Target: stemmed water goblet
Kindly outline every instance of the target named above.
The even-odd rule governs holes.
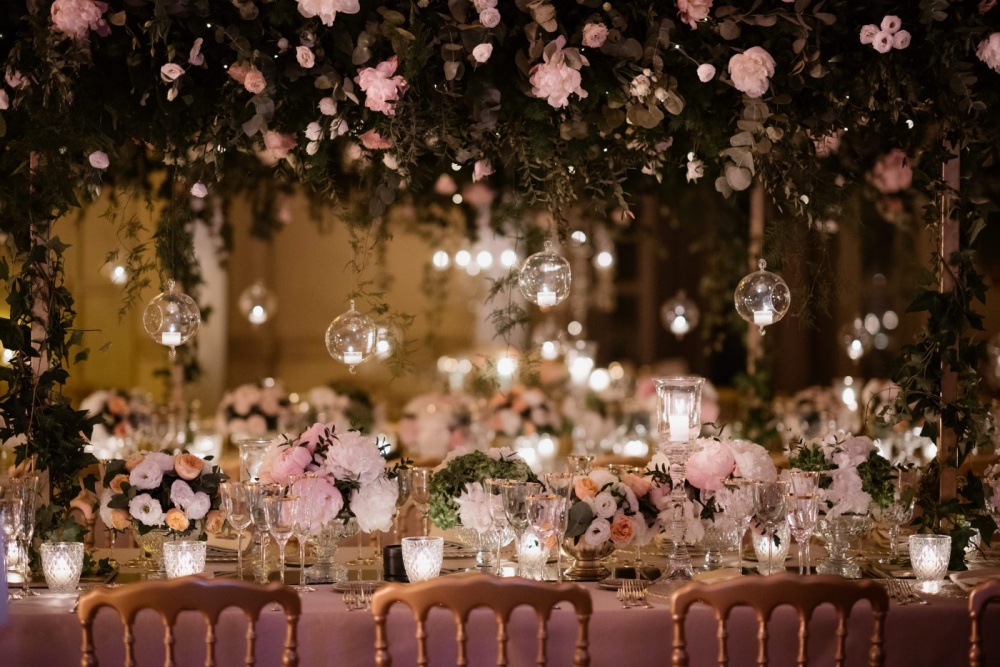
[[[40,475],[36,472],[30,472],[21,477],[9,479],[8,493],[13,497],[21,499],[22,521],[19,533],[21,546],[23,577],[21,596],[26,597],[41,595],[36,591],[32,591],[29,586],[30,576],[30,550],[33,538],[37,498],[40,490]]]
[[[18,497],[0,498],[0,533],[3,537],[3,545],[14,544],[19,539],[23,522],[22,500]],[[7,595],[7,601],[22,599],[22,593],[17,590],[9,591]]]
[[[415,467],[408,471],[409,477],[410,495],[421,516],[422,526],[422,535],[428,535],[430,530],[428,513],[430,500],[430,484],[432,476],[432,471],[428,468]]]
[[[538,493],[526,495],[526,502],[528,523],[537,538],[546,557],[541,563],[546,561],[550,542],[557,533],[565,513],[565,505],[561,496],[553,493]],[[556,545],[557,551],[560,547],[557,540]]]
[[[255,573],[258,583],[267,583],[268,579],[267,554],[267,545],[269,538],[268,516],[265,507],[265,499],[282,495],[283,487],[277,484],[254,482],[246,482],[248,503],[252,523],[255,529],[256,535],[260,542],[259,557],[259,570]]]
[[[298,544],[299,554],[299,583],[293,587],[298,593],[315,592],[314,588],[306,584],[305,570],[306,566],[305,556],[306,542],[312,532],[315,513],[313,505],[315,499],[311,494],[311,486],[318,476],[314,473],[305,473],[291,476],[290,492],[299,498],[296,508],[295,521],[293,532]]]
[[[396,503],[395,532],[397,542],[401,539],[403,531],[403,519],[402,508],[410,497],[410,477],[407,470],[400,470],[396,477],[398,492]]]
[[[486,478],[482,483],[486,494],[491,522],[494,530],[498,533],[498,537],[495,550],[494,565],[494,573],[499,577],[502,573],[500,553],[505,543],[505,533],[511,529],[504,510],[502,487],[509,482],[505,479]]]
[[[220,489],[221,506],[226,520],[236,533],[237,541],[237,577],[243,580],[243,561],[242,538],[244,533],[251,523],[251,513],[248,498],[248,491],[246,482],[230,481],[222,482]]]
[[[279,545],[280,573],[280,583],[285,584],[285,548],[295,529],[297,517],[297,509],[299,498],[295,496],[283,495],[264,497],[264,507],[270,534]]]
[[[919,470],[902,469],[897,471],[896,477],[893,481],[893,499],[886,508],[875,504],[872,509],[873,518],[878,522],[886,524],[890,545],[889,562],[897,562],[899,558],[898,537],[901,527],[913,518]],[[1000,513],[1000,480],[986,481],[985,491],[987,507],[996,522]]]
[[[555,533],[557,542],[556,547],[556,556],[557,578],[560,583],[564,577],[561,567],[561,546],[567,530],[571,496],[573,488],[574,476],[573,472],[553,472],[545,474],[544,478],[549,492],[557,495],[563,500],[563,507],[559,517],[559,521],[556,526]]]
[[[791,494],[787,500],[788,505],[786,517],[790,532],[795,539],[798,550],[798,567],[800,575],[808,575],[810,571],[810,562],[809,543],[816,526],[818,511],[818,495],[814,494],[800,495]]]
[[[508,522],[515,534],[515,548],[519,555],[524,533],[528,525],[527,504],[527,495],[538,494],[542,489],[541,484],[534,482],[510,481],[501,487],[501,496],[505,515]],[[518,571],[522,570],[519,563]]]
[[[754,515],[754,482],[746,479],[735,479],[726,483],[724,489],[717,493],[716,497],[723,510],[730,518],[736,527],[738,556],[738,567],[741,573],[743,572],[743,554],[744,548],[743,539]]]
[[[593,455],[571,455],[567,457],[567,472],[571,474],[586,475],[590,473],[593,462],[595,458]]]
[[[768,562],[766,568],[762,568],[769,572],[773,566],[773,557],[774,535],[778,526],[786,521],[787,507],[788,483],[779,481],[771,482],[760,481],[753,486],[754,513],[764,529],[768,545]]]

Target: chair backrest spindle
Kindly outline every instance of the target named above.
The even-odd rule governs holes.
[[[976,586],[969,595],[969,611],[971,624],[969,662],[970,667],[982,667],[986,665],[982,643],[983,638],[982,617],[985,607],[992,601],[1000,600],[1000,579],[991,579]],[[998,658],[994,656],[994,661]]]

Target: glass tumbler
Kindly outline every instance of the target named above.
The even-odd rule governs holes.
[[[408,578],[411,583],[428,580],[440,574],[443,558],[443,537],[432,537],[420,536],[418,537],[406,537],[401,540],[404,568]]]
[[[42,565],[44,577],[49,590],[58,594],[68,594],[75,593],[80,579],[83,564],[84,546],[82,542],[43,542],[41,546]]]

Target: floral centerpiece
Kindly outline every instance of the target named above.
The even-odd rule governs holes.
[[[310,512],[311,532],[317,533],[334,518],[343,521],[355,518],[360,530],[366,532],[391,530],[399,487],[394,481],[397,471],[386,469],[382,446],[377,438],[355,431],[337,432],[335,423],[316,423],[294,439],[282,436],[267,449],[261,468],[260,481],[267,483],[291,484],[294,476],[306,473],[316,473],[315,477],[296,483],[296,493],[307,501]]]
[[[877,447],[870,438],[841,432],[820,438],[802,442],[790,457],[790,468],[799,470],[820,472],[820,512],[828,516],[837,516],[847,514],[866,514],[873,503],[881,507],[887,507],[893,500],[893,470],[889,461],[880,455]]]
[[[562,420],[555,405],[542,390],[517,385],[505,393],[496,393],[489,403],[490,424],[497,435],[510,438],[534,435],[540,433],[556,433],[561,430]]]
[[[649,476],[627,473],[619,477],[605,469],[595,469],[588,474],[575,477],[571,493],[569,517],[566,538],[575,545],[583,545],[591,549],[598,549],[608,544],[620,548],[648,542],[658,531],[660,526],[658,501],[667,495],[662,486],[655,483]]]
[[[448,452],[467,447],[471,444],[471,429],[474,403],[472,397],[464,394],[452,394],[430,393],[415,397],[404,406],[402,417],[399,424],[399,436],[401,444],[409,451],[421,457],[436,459],[443,459]]]
[[[312,388],[306,392],[306,401],[308,405],[308,414],[312,423],[334,423],[339,432],[355,429],[371,433],[381,420],[378,408],[368,392],[350,387],[338,385],[321,385]]]
[[[100,495],[100,516],[111,530],[122,531],[132,528],[139,536],[157,530],[195,539],[204,539],[206,532],[217,532],[224,522],[220,512],[219,484],[227,478],[219,468],[208,461],[188,453],[170,454],[163,452],[139,452],[124,460],[116,459],[106,462]]]
[[[223,395],[218,407],[216,417],[217,427],[220,432],[234,436],[261,436],[279,431],[290,412],[290,404],[287,392],[280,383],[269,379],[259,384],[249,383],[241,385]]]
[[[460,449],[452,451],[433,475],[430,486],[429,517],[440,528],[446,530],[458,525],[478,530],[486,530],[490,523],[489,507],[483,486],[484,480],[491,478],[518,481],[538,481],[524,460],[512,450],[492,448],[485,452]]]
[[[97,419],[89,440],[95,455],[99,458],[108,458],[119,457],[132,453],[129,444],[134,444],[141,430],[150,420],[149,406],[138,396],[129,394],[119,389],[96,391],[84,399],[80,405],[81,410],[87,411],[88,415]]]

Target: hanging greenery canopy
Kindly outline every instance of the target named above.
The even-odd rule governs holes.
[[[781,211],[796,223],[812,225],[834,214],[852,187],[891,177],[891,168],[910,167],[915,185],[931,196],[926,220],[935,225],[946,213],[960,222],[966,253],[945,259],[957,278],[957,289],[944,295],[928,290],[916,306],[931,313],[927,331],[905,354],[897,412],[944,414],[965,449],[984,438],[985,408],[974,398],[979,348],[965,333],[980,323],[971,306],[985,290],[967,253],[988,218],[980,183],[995,167],[1000,146],[1000,12],[995,2],[814,0],[734,2],[706,0],[234,0],[24,0],[4,3],[0,36],[4,81],[0,89],[0,220],[16,259],[2,268],[11,293],[11,316],[0,329],[3,346],[20,353],[4,374],[4,435],[27,435],[21,458],[45,451],[78,451],[82,415],[58,432],[48,426],[77,336],[72,329],[72,298],[61,286],[61,245],[52,221],[108,186],[153,190],[151,171],[165,168],[168,176],[157,193],[168,202],[154,235],[156,253],[139,241],[125,248],[133,283],[144,287],[156,267],[189,287],[199,279],[192,250],[190,197],[248,197],[263,211],[272,203],[260,194],[297,183],[320,206],[339,206],[347,224],[371,227],[403,193],[427,191],[444,171],[515,191],[526,203],[558,213],[576,201],[608,200],[628,212],[627,177],[655,179],[676,188],[705,177],[726,197],[760,179]],[[947,410],[936,401],[944,356],[971,390]],[[962,187],[951,193],[940,178],[942,163],[960,156]],[[139,222],[126,221],[124,239],[138,240]],[[65,456],[64,483],[81,462]]]

